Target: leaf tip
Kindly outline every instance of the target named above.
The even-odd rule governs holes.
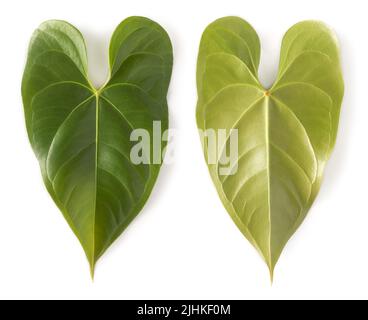
[[[272,269],[270,269],[270,279],[271,287],[273,285],[274,279],[274,270]]]
[[[95,269],[96,261],[95,263],[94,259],[89,259],[90,273],[90,277],[91,275],[92,282],[94,282],[95,273]]]
[[[90,273],[92,282],[94,282],[95,270],[95,266],[96,265],[92,264],[90,266]]]
[[[270,277],[271,286],[273,285],[274,279],[274,273],[275,265],[273,263],[269,263],[268,266]]]

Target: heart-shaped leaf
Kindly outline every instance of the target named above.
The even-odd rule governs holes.
[[[205,30],[201,42],[198,61],[197,78],[198,93],[197,122],[199,129],[204,131],[203,147],[207,160],[213,152],[209,139],[209,131],[228,130],[224,139],[218,138],[216,160],[208,164],[211,175],[223,204],[238,227],[244,235],[264,257],[272,276],[274,268],[285,245],[303,221],[319,190],[324,169],[335,143],[344,88],[340,64],[338,43],[335,35],[324,23],[313,21],[301,22],[291,28],[283,38],[278,77],[271,89],[267,90],[261,86],[257,73],[260,59],[260,42],[254,29],[245,21],[236,17],[227,17],[215,21]],[[221,173],[221,159],[229,158],[227,153],[231,145],[232,132],[238,132],[237,153],[231,169],[228,174]]]
[[[27,130],[32,147],[39,161],[44,182],[50,194],[83,246],[93,273],[96,261],[137,215],[147,201],[158,175],[161,164],[148,160],[134,165],[130,156],[134,143],[130,138],[134,129],[143,129],[153,137],[153,121],[160,121],[162,130],[168,129],[168,111],[166,97],[172,70],[172,47],[168,34],[156,23],[143,17],[131,17],[120,24],[112,36],[109,58],[111,75],[106,85],[98,91],[89,83],[87,71],[87,53],[83,37],[77,29],[64,21],[49,21],[42,24],[33,35],[23,79],[22,90]],[[142,142],[143,148],[153,149],[152,141]],[[158,146],[160,152],[165,146],[160,137]]]

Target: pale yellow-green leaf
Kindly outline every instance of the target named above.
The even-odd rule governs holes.
[[[271,89],[267,90],[263,88],[258,79],[258,68],[260,55],[259,42],[256,32],[248,23],[237,17],[226,17],[213,22],[203,34],[199,53],[197,75],[198,96],[197,113],[198,129],[227,129],[228,135],[225,142],[220,148],[218,159],[225,155],[230,139],[230,129],[237,129],[239,138],[238,143],[237,172],[233,175],[222,175],[220,171],[221,164],[208,164],[210,173],[223,204],[238,227],[244,235],[262,255],[270,269],[271,275],[285,245],[303,221],[319,190],[325,166],[335,143],[344,88],[340,64],[338,43],[335,34],[324,23],[313,21],[306,21],[297,24],[286,33],[282,44],[278,77]],[[208,139],[203,144],[206,159],[208,155]]]

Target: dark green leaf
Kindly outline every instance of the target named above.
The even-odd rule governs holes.
[[[130,152],[135,143],[129,140],[133,129],[145,129],[152,135],[153,121],[160,121],[163,131],[168,128],[168,111],[166,97],[172,70],[172,49],[169,37],[159,25],[149,19],[138,17],[131,17],[124,21],[116,30],[111,40],[110,57],[111,78],[101,90],[95,90],[88,79],[87,54],[83,37],[77,29],[64,21],[49,21],[42,24],[35,32],[32,39],[22,85],[22,92],[27,128],[30,142],[39,161],[44,182],[49,192],[83,246],[93,273],[96,261],[139,213],[149,197],[160,170],[160,164],[133,164],[130,158]],[[158,148],[165,148],[163,142]],[[146,146],[151,149],[152,145]]]

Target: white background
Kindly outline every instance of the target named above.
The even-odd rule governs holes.
[[[368,128],[367,82],[368,62],[368,25],[366,0],[340,1],[336,0],[274,1],[250,0],[171,1],[155,0],[113,1],[39,0],[25,1],[2,1],[0,11],[0,86],[1,90],[0,146],[0,298],[204,299],[313,298],[368,298],[368,214],[367,210],[368,152],[367,144]],[[175,141],[176,161],[163,169],[150,200],[139,216],[99,262],[94,283],[90,278],[88,265],[81,247],[44,188],[36,159],[28,143],[24,123],[20,87],[28,43],[33,30],[45,19],[65,19],[80,29],[86,38],[89,51],[91,77],[97,85],[103,83],[107,74],[107,52],[110,35],[121,21],[130,15],[143,15],[155,20],[167,30],[173,42],[175,61],[169,97],[171,126],[179,131]],[[266,86],[271,84],[276,74],[281,39],[287,29],[300,20],[311,19],[323,20],[335,29],[340,39],[346,88],[337,145],[328,166],[321,192],[307,219],[287,246],[275,271],[275,281],[271,287],[266,265],[234,225],[222,205],[212,184],[203,158],[195,121],[196,87],[195,81],[196,59],[200,37],[205,27],[215,19],[228,15],[238,15],[250,22],[258,32],[262,43],[261,79]]]

